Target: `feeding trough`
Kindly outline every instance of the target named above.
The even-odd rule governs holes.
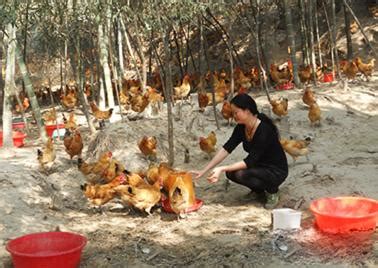
[[[15,268],[39,268],[43,267],[64,268],[74,268],[79,266],[82,250],[86,244],[87,240],[84,236],[78,234],[67,232],[45,232],[41,233],[36,233],[27,235],[11,240],[6,246],[7,251],[11,253],[13,264]]]
[[[363,197],[352,197],[346,197],[324,198],[316,200],[311,203],[310,208],[315,217],[315,223],[320,230],[330,233],[348,233],[356,231],[367,231],[374,232],[377,223],[378,215],[378,201],[376,200]]]
[[[201,199],[197,199],[196,197],[196,200],[193,206],[186,209],[183,213],[190,213],[199,210],[202,205],[203,205],[203,201]],[[162,206],[165,212],[171,213],[175,213],[172,209],[170,205],[169,199],[168,198],[164,198],[163,200],[162,198]]]
[[[64,129],[65,127],[65,125],[63,124],[57,124],[59,125],[53,124],[55,125],[46,125],[45,128],[48,136],[51,137],[52,137],[52,135],[55,129],[56,130],[57,128],[61,129]]]
[[[280,84],[275,86],[276,90],[289,90],[294,88],[294,84],[290,81],[289,82]]]
[[[25,139],[27,135],[25,133],[17,131],[13,131],[13,143],[15,147],[23,147],[24,145],[24,139]],[[0,148],[3,144],[3,133],[4,132],[0,131]]]

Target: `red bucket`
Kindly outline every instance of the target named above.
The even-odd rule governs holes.
[[[36,233],[23,236],[12,240],[7,244],[6,249],[11,253],[13,264],[15,268],[75,268],[79,266],[82,250],[86,244],[87,240],[84,236],[78,234],[66,232],[44,232],[42,233]]]
[[[53,125],[46,125],[45,128],[48,136],[51,137],[52,137],[52,135],[55,129],[57,129],[57,125],[55,124]],[[65,127],[65,125],[63,124],[58,124],[59,129],[64,129]]]
[[[324,73],[323,83],[324,81],[324,83],[328,82],[332,82],[334,80],[333,77],[333,73]]]
[[[372,199],[361,197],[337,197],[333,198],[324,198],[316,200],[311,203],[310,208],[315,217],[315,222],[318,228],[325,232],[332,233],[348,233],[358,231],[374,232],[377,224],[378,214],[378,201]]]
[[[12,129],[24,129],[25,127],[25,123],[23,122],[18,122],[16,123],[12,123]]]
[[[19,147],[23,147],[24,145],[24,139],[27,135],[24,133],[16,131],[13,131],[13,142],[14,146]],[[4,132],[0,131],[0,148],[3,144],[3,133]]]

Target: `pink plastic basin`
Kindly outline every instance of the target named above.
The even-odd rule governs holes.
[[[57,125],[55,124],[53,125],[46,125],[45,128],[48,136],[51,137],[52,137],[52,135],[55,129],[57,129]],[[59,129],[63,129],[65,128],[64,124],[58,124]]]
[[[24,139],[27,135],[24,133],[16,131],[13,131],[13,142],[14,146],[19,147],[23,147],[24,145]],[[3,144],[3,133],[4,132],[0,131],[0,148]]]
[[[86,244],[87,240],[84,236],[78,234],[66,232],[44,232],[42,233],[36,233],[23,236],[12,240],[7,244],[6,249],[11,253],[13,264],[15,268],[73,268],[79,266],[82,250]]]
[[[378,216],[378,201],[376,200],[363,197],[348,197],[323,198],[316,200],[311,203],[310,208],[315,217],[315,222],[319,229],[325,232],[332,233],[348,233],[356,231],[374,231],[376,227]]]

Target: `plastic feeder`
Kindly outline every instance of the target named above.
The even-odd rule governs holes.
[[[25,123],[23,122],[15,122],[17,123],[12,123],[12,129],[24,129],[25,127]]]
[[[323,82],[332,82],[334,80],[333,77],[333,73],[324,73]]]
[[[276,90],[289,90],[294,88],[294,84],[291,82],[286,82],[288,83],[279,84],[281,85],[276,85]]]
[[[87,240],[84,236],[78,234],[67,232],[44,232],[42,233],[36,233],[27,235],[11,240],[6,246],[7,251],[11,253],[13,264],[15,268],[74,268],[79,266],[82,250],[86,244]]]
[[[51,137],[52,137],[52,135],[55,129],[57,129],[57,125],[55,124],[53,125],[46,125],[45,128],[48,136]],[[58,124],[59,129],[63,129],[65,128],[64,124]]]
[[[187,208],[184,212],[181,213],[190,213],[199,210],[202,205],[203,205],[203,201],[201,199],[197,199],[197,197],[195,203],[192,207]],[[165,212],[171,213],[175,213],[172,209],[170,205],[169,199],[167,198],[163,199],[162,200],[162,206]]]
[[[310,208],[315,217],[315,223],[319,229],[325,232],[334,234],[339,233],[348,233],[358,231],[374,232],[377,223],[378,215],[378,201],[376,200],[363,197],[350,197],[323,198],[316,200],[311,203]]]
[[[24,145],[24,139],[27,135],[24,133],[16,131],[13,131],[13,142],[14,146],[19,147],[23,147]],[[3,133],[4,132],[0,131],[0,148],[3,144]]]

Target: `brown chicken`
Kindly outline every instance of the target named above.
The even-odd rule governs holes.
[[[57,116],[56,110],[54,106],[53,108],[43,113],[42,117],[44,121],[45,125],[49,125],[56,124]]]
[[[309,160],[307,154],[308,156],[309,151],[308,146],[310,144],[310,140],[311,139],[307,138],[304,140],[295,140],[289,139],[291,140],[285,139],[281,139],[280,142],[285,152],[287,153],[293,158],[294,164],[299,156],[306,156],[307,160]]]
[[[225,100],[223,103],[223,104],[222,108],[221,113],[224,119],[226,119],[228,121],[228,125],[230,125],[233,118],[233,113],[232,111],[230,102]]]
[[[160,202],[161,198],[161,194],[160,189],[161,182],[157,181],[152,186],[146,183],[135,186],[129,185],[122,185],[118,186],[114,189],[119,197],[123,200],[122,201],[140,210],[145,211],[149,215],[151,215],[151,210],[156,204]]]
[[[282,97],[278,100],[271,100],[270,103],[271,104],[273,113],[280,117],[285,116],[288,114],[288,99],[286,98],[282,98]]]
[[[100,182],[102,178],[104,173],[109,166],[112,160],[112,153],[110,152],[104,152],[100,157],[98,161],[93,163],[87,163],[82,160],[84,159],[79,158],[78,161],[78,168],[86,177],[88,182],[93,183],[98,183]]]
[[[176,214],[185,213],[188,208],[192,207],[195,203],[196,199],[195,197],[195,193],[192,179],[192,175],[188,172],[171,172],[168,177],[164,182],[164,188],[168,191],[169,201],[170,205],[172,209]]]
[[[28,98],[26,97],[20,97],[20,98],[22,105],[21,107],[19,104],[16,104],[15,107],[15,112],[20,113],[22,112],[20,111],[25,111],[30,107],[30,103]]]
[[[199,145],[201,150],[208,154],[209,157],[214,153],[216,149],[215,146],[217,142],[217,138],[215,132],[213,131],[212,130],[208,136],[209,137],[200,137],[199,140]]]
[[[198,101],[200,112],[204,112],[206,107],[209,105],[210,101],[209,97],[205,91],[203,90],[199,90],[198,93]]]
[[[153,184],[160,179],[162,180],[164,186],[164,181],[167,180],[168,177],[171,172],[174,172],[174,169],[171,168],[168,164],[168,163],[163,162],[158,165],[155,164],[151,165],[147,171],[146,175],[146,179],[149,184]]]
[[[357,57],[355,60],[356,65],[359,71],[365,76],[367,81],[369,81],[369,77],[371,77],[374,70],[375,64],[375,60],[374,58],[370,60],[367,64],[363,63],[360,57]]]
[[[152,159],[156,159],[156,148],[157,142],[156,137],[153,136],[149,137],[145,136],[138,142],[138,146],[140,150],[147,158],[152,157]]]
[[[113,108],[111,108],[105,111],[103,111],[99,109],[94,101],[93,101],[89,103],[93,114],[96,119],[100,121],[100,127],[103,127],[104,125],[104,120],[105,120],[109,119],[112,115],[113,111]]]
[[[308,65],[303,67],[303,66],[299,68],[299,72],[298,73],[301,83],[303,83],[305,84],[311,81],[312,78],[311,67],[312,66]]]
[[[189,94],[191,89],[190,80],[190,76],[187,74],[186,74],[183,79],[182,83],[180,86],[174,87],[174,95],[176,99],[182,99],[187,98]]]
[[[151,105],[153,109],[157,112],[161,110],[162,104],[164,100],[164,98],[161,93],[158,92],[155,88],[149,87],[148,86],[146,95],[148,96],[148,101]]]
[[[306,89],[305,90],[302,98],[303,102],[309,106],[314,103],[316,102],[315,96],[313,90],[312,92],[311,87],[306,87]]]
[[[66,108],[71,109],[75,108],[75,107],[77,103],[77,98],[75,89],[70,89],[67,85],[66,88],[66,93],[64,96],[63,92],[61,96],[60,95],[61,101],[61,102]]]
[[[71,161],[73,157],[77,155],[79,158],[81,155],[83,147],[83,143],[80,132],[77,130],[75,130],[72,134],[67,128],[64,137],[64,143],[66,152],[67,152],[70,156]]]
[[[63,112],[62,116],[63,114],[63,121],[66,129],[73,130],[74,130],[78,127],[77,126],[75,118],[74,112],[71,112],[69,116],[69,117],[68,121],[67,119],[64,114]]]
[[[85,183],[84,185],[81,185],[81,188],[84,193],[84,194],[91,203],[97,206],[101,206],[107,203],[115,197],[116,195],[115,187],[119,186],[125,182],[125,174],[122,173],[111,181],[110,183],[101,185],[97,184],[89,184]]]
[[[241,87],[248,89],[252,86],[251,82],[251,78],[248,77],[244,75],[243,71],[238,67],[236,67],[235,70],[235,81],[238,86]]]
[[[316,102],[315,102],[311,104],[309,108],[308,117],[311,123],[311,126],[314,126],[315,124],[320,125],[321,116],[321,112],[320,108]]]
[[[344,64],[342,70],[345,75],[346,75],[348,79],[355,79],[356,75],[357,74],[359,70],[356,63],[353,61],[351,61]]]
[[[149,103],[149,97],[147,93],[146,93],[142,95],[140,94],[133,96],[130,101],[131,105],[131,109],[135,112],[140,113],[142,113],[148,105]]]
[[[51,137],[49,137],[45,145],[45,147],[43,150],[37,149],[37,159],[39,163],[42,170],[46,172],[46,165],[49,169],[50,168],[56,158],[56,152],[54,147],[53,142]]]
[[[277,65],[273,64],[271,64],[270,70],[270,74],[271,78],[276,84],[280,85],[288,82],[292,80],[292,75],[290,69],[291,68],[286,67],[282,70],[279,70]]]

